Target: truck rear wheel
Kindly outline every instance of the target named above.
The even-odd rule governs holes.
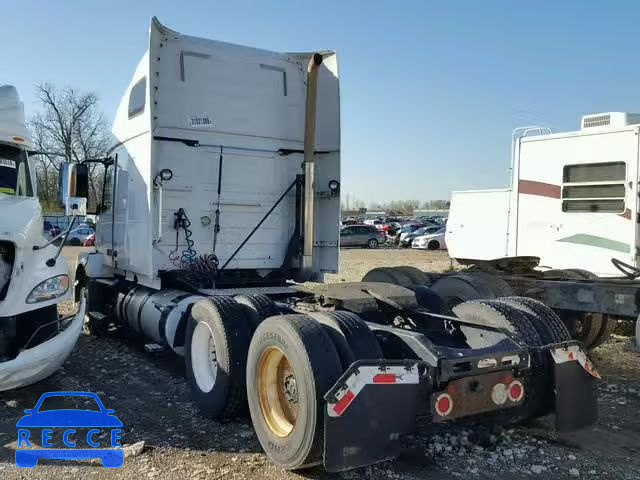
[[[378,342],[376,337],[364,321],[357,314],[346,311],[334,311],[331,314],[339,324],[342,332],[345,336],[350,348],[353,352],[356,360],[370,360],[383,358],[382,350]]]
[[[389,283],[402,286],[406,286],[414,284],[411,278],[403,272],[392,267],[377,267],[366,273],[362,279],[362,282],[374,282]]]
[[[346,370],[354,361],[359,360],[374,359],[383,358],[382,350],[375,335],[371,331],[365,322],[357,315],[351,312],[345,311],[330,311],[326,312],[315,312],[308,315],[324,325],[326,332],[333,342],[341,361],[342,368]]]
[[[418,305],[428,310],[430,313],[447,315],[451,315],[451,311],[437,293],[430,288],[424,285],[414,285],[406,287],[413,291],[414,291]]]
[[[554,311],[543,303],[537,300],[527,297],[512,296],[498,299],[516,307],[521,308],[530,315],[530,319],[541,338],[544,344],[558,343],[571,340],[571,336],[566,326]]]
[[[340,360],[333,343],[321,324],[307,315],[295,314],[268,318],[259,325],[250,344],[247,362],[247,392],[250,414],[255,431],[262,447],[271,460],[283,468],[293,470],[312,466],[322,462],[325,402],[323,396],[342,374]]]
[[[475,321],[489,325],[506,329],[514,340],[534,348],[541,346],[543,342],[529,315],[516,307],[500,300],[480,300],[478,301],[466,302],[455,307],[453,311],[460,318]],[[514,408],[512,412],[506,411],[498,411],[483,418],[488,422],[507,423],[516,423],[538,415],[544,414],[549,410],[551,397],[549,370],[543,357],[531,355],[532,370],[525,375],[527,388],[525,404]]]
[[[519,340],[527,345],[536,347],[542,345],[543,341],[529,318],[520,310],[513,306],[499,300],[477,300],[462,303],[454,307],[453,311],[455,315],[464,320],[468,320],[496,327],[505,329],[511,333],[515,340]]]
[[[450,309],[463,302],[480,299],[487,299],[512,295],[513,293],[509,286],[502,279],[483,272],[461,272],[439,278],[431,287],[443,300]]]
[[[248,308],[250,322],[254,330],[256,329],[260,322],[269,317],[281,314],[273,301],[265,295],[259,294],[242,294],[234,296],[234,300],[241,305],[246,305]]]
[[[246,407],[246,362],[251,333],[250,322],[246,310],[231,298],[219,296],[204,299],[194,304],[187,322],[185,345],[185,361],[187,377],[195,401],[204,415],[210,418],[221,418],[238,416]]]
[[[585,313],[568,310],[558,310],[558,314],[567,327],[572,338],[582,342],[586,348],[594,348],[595,342],[603,328],[606,328],[606,316],[600,313],[585,312]],[[568,269],[564,270],[548,270],[543,273],[544,278],[552,279],[571,280],[597,280],[598,276],[585,270],[579,269]]]
[[[590,348],[594,348],[602,344],[608,340],[615,330],[618,324],[618,319],[605,314],[603,317],[603,323],[599,332],[596,338],[593,342]]]
[[[409,266],[396,266],[391,268],[407,276],[411,281],[413,285],[422,285],[430,283],[429,278],[424,272],[415,267]]]

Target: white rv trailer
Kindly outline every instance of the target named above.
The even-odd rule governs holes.
[[[461,311],[459,319],[421,306],[412,290],[383,283],[349,283],[308,287],[291,281],[321,280],[324,273],[337,271],[339,246],[340,134],[338,65],[335,52],[278,53],[182,35],[152,19],[148,49],[137,68],[117,112],[112,131],[118,141],[107,160],[106,194],[97,224],[96,251],[83,257],[76,273],[79,288],[88,287],[89,330],[104,335],[127,328],[147,338],[153,348],[168,348],[183,357],[193,396],[204,415],[215,418],[240,414],[247,403],[258,439],[271,460],[288,469],[302,468],[322,462],[328,470],[339,471],[391,458],[399,454],[401,434],[411,430],[419,411],[434,412],[436,422],[501,410],[518,418],[545,414],[552,403],[563,428],[576,428],[596,421],[592,378],[579,362],[557,361],[568,391],[587,392],[581,416],[567,407],[577,399],[568,394],[539,406],[526,398],[552,400],[555,391],[537,381],[551,365],[531,362],[530,349],[540,347],[540,337],[515,340],[510,330],[492,327],[496,320],[477,321],[494,313],[493,309]],[[576,351],[580,348],[563,331],[548,334],[548,340]],[[547,329],[538,315],[532,315],[530,329]],[[518,313],[505,303],[502,323]],[[402,319],[407,323],[403,329],[393,326]],[[491,389],[503,392],[496,401]],[[525,398],[524,390],[540,392]]]
[[[512,183],[510,189],[453,192],[451,210],[447,227],[447,244],[452,258],[488,260],[502,257],[535,256],[540,258],[540,265],[561,269],[582,268],[603,277],[620,276],[620,271],[610,262],[613,257],[638,267],[638,179],[640,115],[614,112],[583,117],[581,131],[525,136],[516,139],[512,172]]]
[[[633,282],[639,275],[639,209],[640,115],[618,112],[584,115],[579,131],[556,133],[537,127],[515,130],[513,140],[512,179],[510,188],[497,190],[453,191],[446,238],[450,256],[467,264],[508,263],[508,259],[539,257],[538,271],[545,271],[544,278],[566,281],[537,284],[538,291],[543,286],[546,300],[555,308],[567,311],[588,312],[589,318],[576,324],[580,332],[576,335],[587,344],[595,345],[607,338],[618,318],[636,318],[639,312],[636,303],[637,282]],[[579,285],[565,280],[581,281]]]

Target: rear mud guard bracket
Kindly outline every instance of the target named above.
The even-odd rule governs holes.
[[[572,341],[573,345],[565,345],[561,347],[552,347],[550,351],[554,364],[555,402],[555,427],[558,432],[570,432],[593,425],[598,419],[596,379],[600,376],[579,346]]]
[[[414,361],[402,362],[358,361],[352,365],[326,395],[324,453],[324,465],[326,470],[332,472],[342,471],[394,458],[399,455],[401,448],[401,437],[413,429],[421,397],[429,398],[430,388],[425,380],[427,376],[425,367]]]

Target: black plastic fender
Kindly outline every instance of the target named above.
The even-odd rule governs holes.
[[[324,397],[326,402],[324,426],[324,444],[323,461],[326,471],[337,472],[372,464],[397,457],[401,451],[401,437],[413,430],[421,399],[428,398],[429,390],[425,390],[430,384],[425,381],[427,369],[415,361],[377,361],[362,360],[351,365]]]
[[[560,432],[570,432],[593,425],[597,420],[598,414],[596,381],[600,376],[578,343],[574,341],[549,346],[545,349],[552,358],[554,366],[555,402],[555,429]]]

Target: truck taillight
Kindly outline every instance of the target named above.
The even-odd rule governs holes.
[[[491,393],[491,399],[495,405],[501,405],[505,403],[508,397],[507,386],[503,383],[498,383],[493,386]]]
[[[447,393],[442,393],[436,398],[435,405],[435,410],[437,414],[444,417],[450,414],[453,408],[453,400],[451,396]]]
[[[511,401],[516,402],[520,401],[524,395],[524,387],[522,383],[518,380],[514,380],[509,384],[508,389],[508,396]]]

